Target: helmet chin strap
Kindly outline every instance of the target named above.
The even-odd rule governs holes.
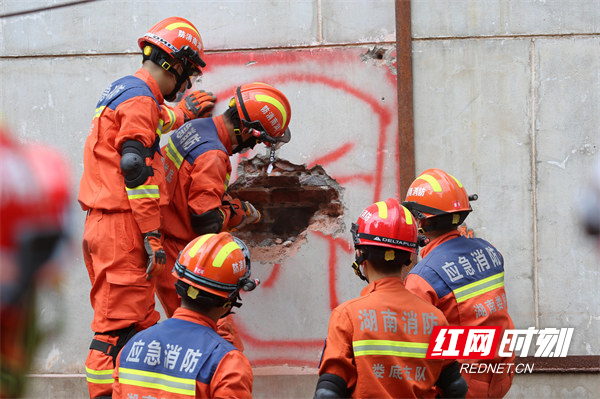
[[[251,136],[247,139],[244,142],[243,140],[240,144],[241,137],[241,133],[240,135],[235,134],[238,141],[238,146],[235,147],[232,151],[233,155],[234,154],[238,153],[246,149],[251,149],[259,142],[257,138],[253,136]]]
[[[187,81],[187,89],[191,88],[192,84],[189,78],[189,72],[185,65],[182,62],[183,72],[180,74],[174,67],[178,60],[170,56],[162,50],[155,46],[150,45],[146,45],[143,50],[144,60],[149,60],[175,76],[176,80],[175,86],[172,92],[164,96],[165,100],[171,102],[175,101],[182,85]]]
[[[190,79],[189,81],[189,76],[185,68],[183,73],[179,74],[174,68],[170,68],[168,71],[172,73],[176,78],[176,83],[174,88],[172,92],[164,96],[165,100],[171,102],[176,101],[180,91],[182,85],[187,81],[187,89],[190,89],[192,86]]]
[[[233,150],[232,148],[232,153],[235,154],[241,152],[246,149],[252,149],[260,140],[256,137],[254,135],[250,135],[246,140],[242,140],[242,126],[240,118],[233,118],[232,122],[234,126],[234,133],[238,144]]]
[[[352,269],[353,268],[356,275],[362,280],[369,282],[368,278],[364,275],[360,269],[360,265],[367,259],[367,255],[361,252],[359,256],[355,256],[355,260],[352,265]]]

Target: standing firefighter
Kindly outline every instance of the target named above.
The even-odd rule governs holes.
[[[200,74],[204,65],[202,40],[196,28],[184,18],[171,17],[157,23],[138,42],[143,52],[143,66],[133,75],[119,79],[106,89],[98,103],[84,150],[84,170],[80,185],[79,201],[83,210],[87,211],[83,241],[84,258],[92,286],[90,296],[94,314],[91,327],[95,334],[86,363],[87,380],[91,397],[110,397],[114,362],[120,349],[134,333],[155,324],[160,316],[154,308],[154,282],[151,277],[159,275],[164,268],[165,256],[159,231],[161,224],[160,206],[167,203],[162,162],[157,152],[161,134],[184,123],[188,119],[202,116],[214,107],[214,97],[203,92],[192,92],[174,108],[167,107],[163,100],[172,101],[191,84],[189,79]]]
[[[241,307],[239,290],[252,290],[256,285],[250,277],[250,264],[249,251],[243,242],[230,234],[225,232],[217,234],[207,234],[192,240],[182,251],[175,264],[173,275],[176,279],[177,292],[181,295],[181,307],[175,310],[173,317],[135,335],[120,353],[114,375],[115,380],[113,398],[251,398],[253,381],[251,366],[245,356],[230,343],[226,341],[215,331],[217,320],[230,312],[233,306]]]
[[[237,87],[228,109],[221,115],[211,118],[199,119],[186,123],[171,136],[167,145],[162,148],[170,204],[164,212],[166,223],[163,227],[164,243],[167,259],[165,271],[157,283],[157,294],[168,316],[180,305],[174,287],[175,280],[169,273],[177,256],[186,243],[199,235],[224,231],[234,228],[239,230],[246,224],[259,222],[260,214],[251,203],[231,198],[227,192],[231,170],[230,156],[262,142],[270,146],[273,150],[290,139],[289,126],[291,111],[287,98],[278,89],[263,83],[252,83]],[[230,317],[219,323],[219,332],[243,349]]]
[[[450,325],[479,326],[501,326],[503,330],[515,328],[508,312],[506,293],[504,287],[504,264],[502,254],[488,242],[479,238],[468,238],[460,235],[458,228],[472,210],[468,200],[475,200],[477,195],[468,196],[466,190],[457,179],[440,169],[428,169],[415,179],[409,189],[404,205],[413,212],[420,221],[420,225],[430,242],[422,251],[422,260],[412,269],[405,282],[408,290],[441,309]],[[505,373],[463,374],[469,385],[468,398],[503,397],[511,386],[514,371]],[[514,361],[514,357],[504,359],[497,354],[491,363],[508,363]]]
[[[37,328],[36,305],[36,295],[41,286],[59,282],[60,275],[58,262],[54,259],[61,246],[66,229],[66,216],[70,199],[70,171],[63,156],[51,148],[33,144],[19,145],[13,141],[0,122],[0,351],[0,398],[21,397],[24,391],[27,373],[38,343],[44,332]]]
[[[319,369],[319,377],[314,398],[416,398],[435,397],[439,392],[444,397],[463,397],[468,387],[459,372],[458,362],[446,360],[425,360],[433,325],[448,326],[446,319],[438,309],[407,291],[402,281],[403,270],[411,265],[416,256],[418,236],[416,222],[409,211],[399,204],[397,200],[390,198],[367,207],[352,228],[356,259],[353,265],[356,275],[369,283],[362,291],[360,297],[346,302],[334,309],[330,318],[328,334]]]

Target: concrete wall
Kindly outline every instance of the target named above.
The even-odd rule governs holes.
[[[458,177],[470,192],[480,195],[467,224],[480,236],[490,240],[504,254],[509,307],[517,327],[575,327],[570,354],[600,355],[600,333],[598,257],[594,244],[583,236],[574,211],[575,200],[598,151],[600,116],[600,0],[525,1],[413,0],[412,15],[416,172],[438,166]],[[160,19],[177,14],[188,18],[200,29],[206,47],[208,67],[200,87],[214,91],[220,99],[216,112],[223,111],[235,85],[258,80],[274,84],[289,96],[293,111],[291,126],[294,138],[277,155],[297,164],[319,164],[342,185],[346,227],[372,202],[392,196],[404,197],[398,187],[398,159],[404,155],[397,145],[394,1],[386,0],[177,1],[164,8],[164,2],[103,0],[82,5],[0,20],[0,110],[21,141],[42,141],[61,147],[73,165],[73,190],[75,194],[82,171],[82,149],[98,97],[110,82],[139,68],[137,38]],[[299,252],[281,264],[259,263],[253,269],[264,285],[246,296],[237,317],[250,359],[255,366],[317,366],[331,308],[359,293],[362,284],[351,272],[352,253],[348,228],[331,235],[311,230]],[[89,282],[79,249],[84,215],[73,201],[73,250],[64,259],[63,301],[47,300],[40,311],[41,316],[61,315],[63,329],[49,338],[36,357],[35,373],[82,373],[90,338]],[[0,1],[1,14],[55,4],[47,0]],[[510,392],[513,397],[545,395],[546,379],[537,392],[526,384]],[[383,60],[365,55],[376,46],[384,49]],[[269,393],[268,376],[257,376],[257,386]],[[585,387],[588,381],[572,377],[572,385]]]

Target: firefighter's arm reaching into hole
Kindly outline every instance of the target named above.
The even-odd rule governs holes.
[[[247,201],[243,201],[238,198],[233,198],[229,197],[232,199],[227,200],[232,208],[232,215],[229,222],[228,227],[233,231],[239,230],[248,224],[252,224],[260,222],[261,218],[261,214],[251,203]]]
[[[197,158],[195,162],[191,174],[191,182],[188,193],[188,206],[191,226],[195,233],[199,235],[211,233],[215,233],[234,228],[238,229],[248,224],[260,221],[260,213],[248,202],[235,199],[226,191],[229,183],[230,169],[228,155],[220,150],[208,151]]]

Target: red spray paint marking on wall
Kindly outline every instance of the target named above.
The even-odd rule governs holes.
[[[359,63],[361,49],[338,49],[303,50],[268,52],[227,53],[208,54],[206,73],[210,75],[212,67],[219,68],[228,67],[253,68],[254,64],[260,66],[292,67],[298,64],[298,69],[287,73],[276,73],[268,72],[253,78],[253,81],[263,81],[274,85],[301,82],[329,87],[339,91],[344,95],[359,100],[367,105],[360,110],[349,110],[349,112],[371,112],[377,117],[378,125],[368,132],[377,142],[375,157],[375,167],[373,172],[348,174],[334,177],[339,183],[344,185],[363,184],[372,185],[373,193],[372,202],[379,201],[382,192],[387,133],[396,110],[396,98],[391,99],[388,105],[382,105],[377,98],[369,93],[368,87],[359,86],[353,81],[347,81],[342,78],[326,76],[320,71],[314,73],[306,72],[307,60],[319,66],[336,64],[347,65]],[[256,332],[248,330],[238,319],[238,329],[245,343],[256,348],[280,348],[284,354],[287,349],[308,349],[323,348],[323,339],[302,340],[295,337],[281,340],[261,339]],[[340,249],[349,254],[354,250],[350,241],[325,235],[319,232],[314,232],[317,238],[327,241],[328,251],[329,306],[331,310],[339,304],[336,283],[338,257],[336,252]],[[348,156],[355,147],[355,143],[350,136],[348,141],[342,142],[340,146],[323,154],[315,154],[313,160],[308,162],[309,167],[317,164],[330,165]],[[301,359],[292,356],[265,356],[251,360],[254,365],[272,365],[283,364],[316,366],[318,359]],[[269,276],[261,286],[262,289],[275,289],[277,281],[281,278],[282,268],[281,264],[275,264]],[[398,135],[394,134],[395,140],[391,141],[395,166],[395,178],[396,192],[398,196],[399,166]],[[235,82],[233,86],[216,93],[219,98],[227,100],[232,97],[237,84],[246,82]],[[385,77],[395,89],[396,77],[386,68],[378,68],[377,71],[384,71]],[[342,270],[350,269],[349,265],[341,265]]]
[[[278,278],[281,271],[281,264],[279,263],[275,263],[272,270],[270,275],[266,278],[264,282],[261,282],[260,288],[269,288],[273,287]]]
[[[347,94],[351,95],[367,103],[375,114],[379,117],[378,138],[378,142],[376,156],[376,166],[373,176],[375,183],[373,190],[373,202],[379,201],[382,187],[384,157],[386,138],[386,131],[391,122],[391,112],[386,108],[380,106],[375,98],[368,95],[363,91],[352,87],[347,83],[322,76],[305,74],[285,74],[287,75],[266,76],[260,80],[277,86],[278,83],[295,82],[301,81],[326,85],[343,91]],[[232,86],[226,90],[217,93],[217,97],[222,98],[228,98],[234,91],[236,86]],[[323,155],[317,159],[334,160],[339,159],[339,156],[334,151]],[[337,179],[344,179],[344,181],[353,181],[352,176],[332,176]],[[317,162],[313,161],[308,165],[313,165]],[[353,145],[350,142],[343,145]]]

